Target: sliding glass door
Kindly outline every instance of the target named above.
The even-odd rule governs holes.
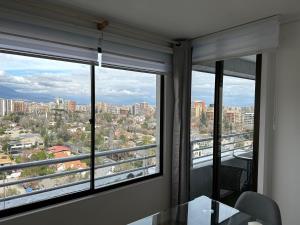
[[[209,79],[214,79],[214,86],[210,88],[210,96],[214,96],[208,103],[209,107],[205,106],[200,119],[198,142],[195,141],[195,127],[197,128],[197,121],[193,115],[196,96],[200,96],[205,100],[206,87],[208,87],[208,80],[203,80],[202,85],[197,84],[198,76],[208,73],[207,67],[199,66],[194,67],[199,71],[193,72],[192,87],[191,147],[192,155],[192,160],[190,193],[190,197],[194,198],[200,195],[207,195],[224,202],[230,205],[234,205],[238,197],[244,191],[251,190],[256,191],[258,140],[259,101],[260,69],[261,65],[261,56],[250,56],[215,62],[214,69],[210,69],[210,72],[214,72]],[[209,146],[207,145],[199,147],[199,143],[195,148],[195,143],[201,142],[210,142]],[[212,126],[208,129],[208,118],[211,118]],[[201,155],[195,155],[196,149],[201,149]]]
[[[241,192],[254,189],[255,184],[252,183],[253,151],[254,113],[255,103],[255,88],[256,80],[255,73],[256,57],[248,57],[247,65],[243,59],[233,59],[224,61],[223,92],[222,121],[221,128],[222,132],[221,147],[221,163],[219,172],[220,184],[220,199],[228,204],[234,205]],[[236,68],[234,72],[229,68]]]

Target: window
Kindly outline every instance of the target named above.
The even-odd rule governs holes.
[[[225,203],[233,205],[241,193],[241,192],[249,190],[250,191],[254,190],[253,176],[253,143],[255,111],[255,96],[256,78],[255,74],[256,64],[256,57],[254,55],[243,58],[224,60],[223,93],[222,95],[223,99],[221,133],[222,131],[221,148],[221,156],[222,158],[220,166],[220,199]],[[236,74],[233,74],[233,69]]]
[[[200,71],[193,70],[192,73],[191,96],[191,113],[190,128],[191,156],[192,168],[204,168],[200,170],[191,169],[191,196],[197,196],[200,190],[202,195],[211,196],[212,194],[212,179],[202,179],[202,183],[203,189],[199,188],[194,188],[196,187],[200,177],[205,177],[210,178],[213,176],[207,176],[208,174],[212,174],[213,144],[214,113],[214,98],[215,80],[214,67],[208,66],[209,70],[204,70]]]
[[[154,74],[135,72],[54,60],[25,56],[0,53],[0,206],[0,213],[32,203],[47,202],[43,201],[55,198],[68,199],[64,196],[79,196],[92,193],[114,184],[124,183],[144,177],[161,173],[160,156],[160,87],[162,78]]]
[[[254,55],[231,59],[205,65],[195,65],[192,75],[191,94],[191,126],[190,124],[192,160],[190,193],[191,199],[200,195],[208,195],[220,200],[228,204],[233,205],[242,192],[248,190],[256,190],[258,142],[258,129],[255,125],[255,121],[259,121],[259,98],[260,73],[261,61],[261,55]]]
[[[196,160],[202,156],[207,156],[212,155],[213,132],[214,118],[214,96],[215,76],[214,74],[205,72],[193,71],[192,74],[192,90],[191,113],[191,139],[193,150],[193,164],[196,168],[199,163],[200,165],[202,161]]]
[[[96,67],[95,82],[96,87],[95,91],[96,97],[95,118],[96,116],[95,133],[95,185],[97,188],[111,184],[120,182],[152,174],[159,173],[160,169],[159,159],[160,155],[159,146],[160,118],[160,101],[159,84],[160,76],[153,74],[106,68],[100,67]]]

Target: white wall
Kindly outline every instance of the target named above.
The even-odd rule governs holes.
[[[172,133],[172,116],[165,115],[172,115],[172,92],[169,85],[171,80],[166,79],[165,86],[166,97],[165,99],[166,107],[165,105],[164,142],[164,174],[162,176],[142,182],[102,193],[82,199],[39,210],[34,212],[30,212],[23,215],[17,215],[13,217],[2,219],[0,225],[53,225],[57,224],[76,225],[121,225],[129,223],[167,208],[170,206],[170,170],[171,146],[170,142]]]
[[[271,189],[271,180],[272,176],[268,175],[271,170],[273,138],[273,122],[274,118],[273,114],[274,110],[274,83],[275,85],[274,75],[276,71],[275,64],[276,66],[276,51],[272,52],[264,53],[262,57],[262,69],[261,82],[260,115],[260,127],[259,142],[259,146],[258,179],[258,192],[270,195]]]
[[[300,175],[299,177],[300,169],[300,21],[282,25],[280,33],[280,46],[276,53],[276,61],[273,65],[276,71],[272,76],[275,82],[274,87],[274,95],[268,98],[269,102],[275,100],[274,113],[270,113],[265,119],[271,121],[274,114],[275,118],[274,123],[273,138],[269,139],[270,142],[268,152],[264,159],[270,162],[264,179],[269,187],[265,192],[278,202],[281,210],[283,222],[284,225],[296,225],[300,224]],[[272,125],[269,125],[269,132],[272,133]]]

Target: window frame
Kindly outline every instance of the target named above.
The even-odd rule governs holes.
[[[214,98],[214,111],[213,134],[213,140],[212,169],[212,183],[211,187],[212,193],[212,198],[215,200],[220,201],[220,177],[221,155],[222,124],[222,117],[223,95],[223,78],[228,75],[224,74],[224,60],[216,60],[212,65],[214,68],[214,72],[207,72],[215,75]],[[253,161],[251,170],[252,174],[252,191],[257,191],[258,183],[258,165],[259,143],[260,121],[260,109],[261,87],[262,65],[262,53],[252,54],[256,56],[255,66],[256,64],[255,73],[255,79],[254,102],[254,115],[253,138]],[[193,158],[191,156],[191,165],[193,165],[192,162]],[[191,167],[191,170],[196,169],[196,168]],[[192,87],[192,79],[190,84]],[[189,194],[191,199],[191,191]],[[189,130],[191,127],[189,124]],[[245,79],[250,79],[248,78],[242,78]],[[191,141],[189,138],[189,142]]]
[[[164,125],[165,117],[164,113],[165,109],[165,79],[163,75],[156,74],[149,72],[147,72],[156,75],[156,79],[160,79],[156,83],[156,93],[159,93],[159,96],[155,96],[158,101],[159,113],[159,127],[158,131],[159,139],[157,143],[157,148],[159,151],[159,172],[152,174],[140,177],[111,184],[101,187],[95,187],[95,144],[95,106],[96,102],[95,91],[95,65],[90,65],[91,98],[91,117],[89,121],[91,126],[91,155],[90,178],[88,182],[90,183],[90,188],[87,190],[79,190],[76,192],[70,193],[60,196],[30,203],[13,207],[0,210],[0,218],[2,218],[10,216],[36,210],[42,208],[78,199],[96,194],[103,193],[107,191],[117,189],[123,187],[130,187],[130,185],[153,179],[164,175],[164,140]],[[0,50],[0,53],[25,56],[26,57],[35,57],[37,58],[76,63],[80,64],[81,63],[69,60],[58,58],[49,57],[41,55],[28,54],[3,50]],[[145,73],[145,71],[129,70],[130,71],[137,72],[141,72]],[[101,49],[98,49],[98,52],[101,53]]]

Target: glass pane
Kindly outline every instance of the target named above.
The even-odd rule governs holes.
[[[159,172],[159,134],[160,126],[159,117],[160,113],[159,106],[159,76],[152,74],[106,68],[99,66],[96,69],[96,121],[95,145],[96,155],[95,183],[96,187],[101,187],[152,174]]]
[[[220,193],[222,201],[233,206],[236,200],[243,191],[250,190],[252,189],[252,170],[253,148],[253,136],[254,114],[255,80],[255,56],[253,56],[244,58],[234,59],[224,61],[223,95],[222,126],[221,166],[220,169],[221,189]]]
[[[193,70],[192,75],[192,81],[191,104],[191,124],[190,135],[192,156],[192,160],[190,194],[191,198],[193,198],[201,195],[212,196],[212,186],[213,144],[213,134],[214,112],[214,95],[215,81],[214,66],[198,66],[197,69],[201,69],[202,72]]]
[[[51,198],[89,188],[90,164],[90,126],[89,122],[90,116],[90,66],[73,63],[0,53],[0,163],[2,168],[8,168],[1,172],[0,190],[1,204],[2,209]],[[51,163],[54,159],[55,163]]]

